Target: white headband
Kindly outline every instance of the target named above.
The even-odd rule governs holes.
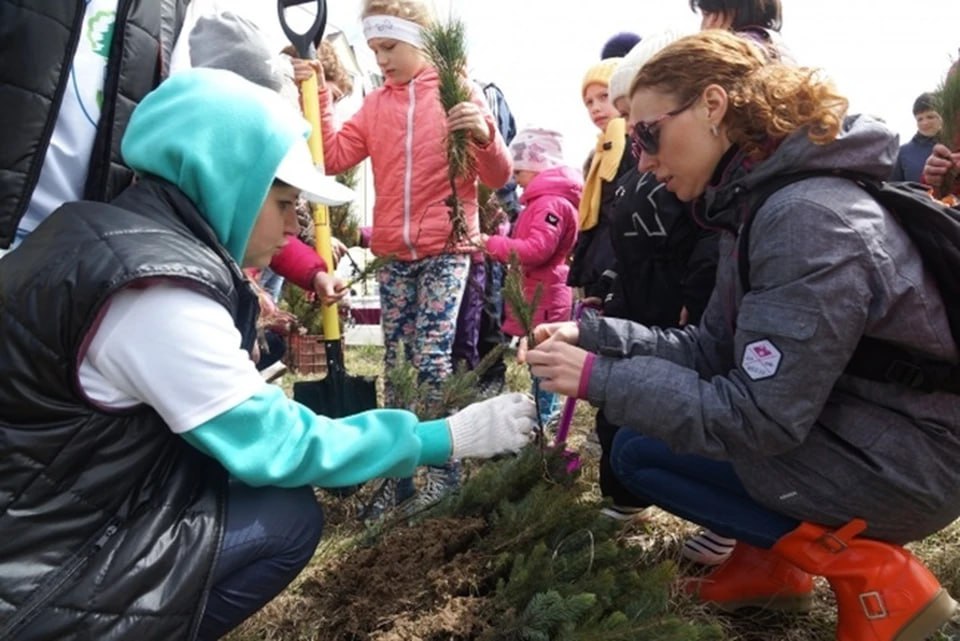
[[[408,20],[388,15],[378,15],[364,18],[362,22],[364,36],[367,41],[373,38],[388,38],[405,42],[421,49],[423,48],[422,27],[418,24]]]

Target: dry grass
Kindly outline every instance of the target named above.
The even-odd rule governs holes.
[[[336,559],[365,536],[364,530],[354,517],[371,490],[366,488],[352,498],[340,499],[321,493],[327,517],[327,530],[312,562],[292,586],[266,606],[260,613],[227,637],[229,641],[323,641],[324,631],[300,626],[279,628],[273,621],[295,619],[308,605],[298,593],[297,586],[323,569],[336,565]],[[729,641],[830,641],[834,639],[835,605],[828,586],[819,578],[814,611],[803,615],[776,614],[757,611],[734,615],[726,615],[704,607],[678,594],[671,603],[672,610],[682,618],[692,621],[719,624]],[[681,574],[701,574],[704,569],[683,560],[680,555],[681,543],[696,531],[696,527],[663,511],[655,510],[649,522],[626,525],[622,535],[627,543],[641,548],[650,565],[668,561],[677,565]],[[913,546],[913,551],[924,560],[952,594],[960,596],[960,527],[955,525]],[[582,401],[577,407],[570,438],[571,447],[581,450],[585,477],[596,478],[597,452],[587,438],[593,427],[593,410]],[[353,347],[347,350],[347,370],[352,374],[375,376],[382,371],[382,347]],[[508,369],[507,382],[510,390],[529,390],[530,379],[524,367],[512,363]],[[960,617],[933,639],[937,641],[960,641]],[[283,379],[283,386],[288,390],[296,378],[289,375]],[[595,484],[591,492],[600,493]]]

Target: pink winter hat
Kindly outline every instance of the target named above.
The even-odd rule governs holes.
[[[514,169],[539,172],[564,164],[562,149],[562,134],[556,131],[542,128],[525,128],[518,132],[512,141],[509,147],[512,156]]]

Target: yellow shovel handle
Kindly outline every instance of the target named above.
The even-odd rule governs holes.
[[[301,82],[301,92],[304,115],[311,125],[311,131],[308,143],[314,163],[319,167],[323,167],[324,161],[318,94],[318,84],[316,75],[312,74],[310,78]],[[315,227],[315,244],[316,250],[332,273],[334,269],[332,250],[332,235],[328,206],[314,203],[312,210]],[[321,317],[325,341],[335,341],[340,339],[340,327],[337,304],[322,306]]]

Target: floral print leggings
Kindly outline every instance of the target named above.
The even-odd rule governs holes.
[[[452,350],[459,310],[465,287],[470,261],[468,254],[445,254],[414,261],[392,261],[379,272],[382,326],[385,344],[385,367],[391,370],[397,362],[398,354],[402,344],[406,361],[411,363],[419,373],[419,381],[427,386],[433,403],[439,401],[442,381],[452,373]],[[389,386],[386,391],[387,407],[397,407],[395,396]],[[439,418],[439,416],[425,416],[421,419]]]

